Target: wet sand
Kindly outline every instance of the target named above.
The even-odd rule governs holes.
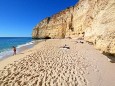
[[[109,62],[107,57],[102,54],[91,45],[82,40],[70,39],[49,39],[51,40],[44,41],[36,45],[32,48],[25,51],[15,56],[10,57],[0,62],[0,86],[47,86],[115,86],[115,64]]]

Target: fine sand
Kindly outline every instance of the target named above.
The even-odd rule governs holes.
[[[8,58],[4,60],[0,61],[0,86],[115,86],[115,64],[108,61],[108,58],[102,54],[91,45],[82,40],[70,39],[49,39],[51,40],[44,41],[39,43],[32,48],[22,52],[19,54]]]

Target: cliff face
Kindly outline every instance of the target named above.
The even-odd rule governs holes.
[[[68,8],[67,9],[62,11],[57,14],[56,14],[51,17],[45,19],[38,24],[34,29],[32,34],[33,38],[43,38],[47,37],[56,38],[63,38],[70,37],[74,38],[82,37],[87,41],[92,42],[96,48],[101,50],[101,51],[113,54],[115,54],[115,0],[80,0],[75,6]]]
[[[46,37],[57,38],[65,38],[67,30],[68,30],[71,25],[72,28],[73,16],[74,7],[71,7],[67,9],[60,12],[61,13],[56,14],[51,17],[49,17],[40,22],[34,29],[33,32],[33,38],[42,38]]]

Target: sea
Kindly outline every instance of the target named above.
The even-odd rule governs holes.
[[[0,37],[0,60],[7,57],[8,56],[14,55],[13,54],[12,46],[13,47],[14,45],[17,49],[17,53],[18,52],[20,51],[22,47],[26,47],[26,48],[34,44],[35,40],[34,40],[30,37]]]

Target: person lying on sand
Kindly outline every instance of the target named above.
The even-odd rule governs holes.
[[[16,47],[13,46],[13,53],[14,51],[13,55],[16,55]]]
[[[65,44],[62,48],[70,49],[70,47]]]

